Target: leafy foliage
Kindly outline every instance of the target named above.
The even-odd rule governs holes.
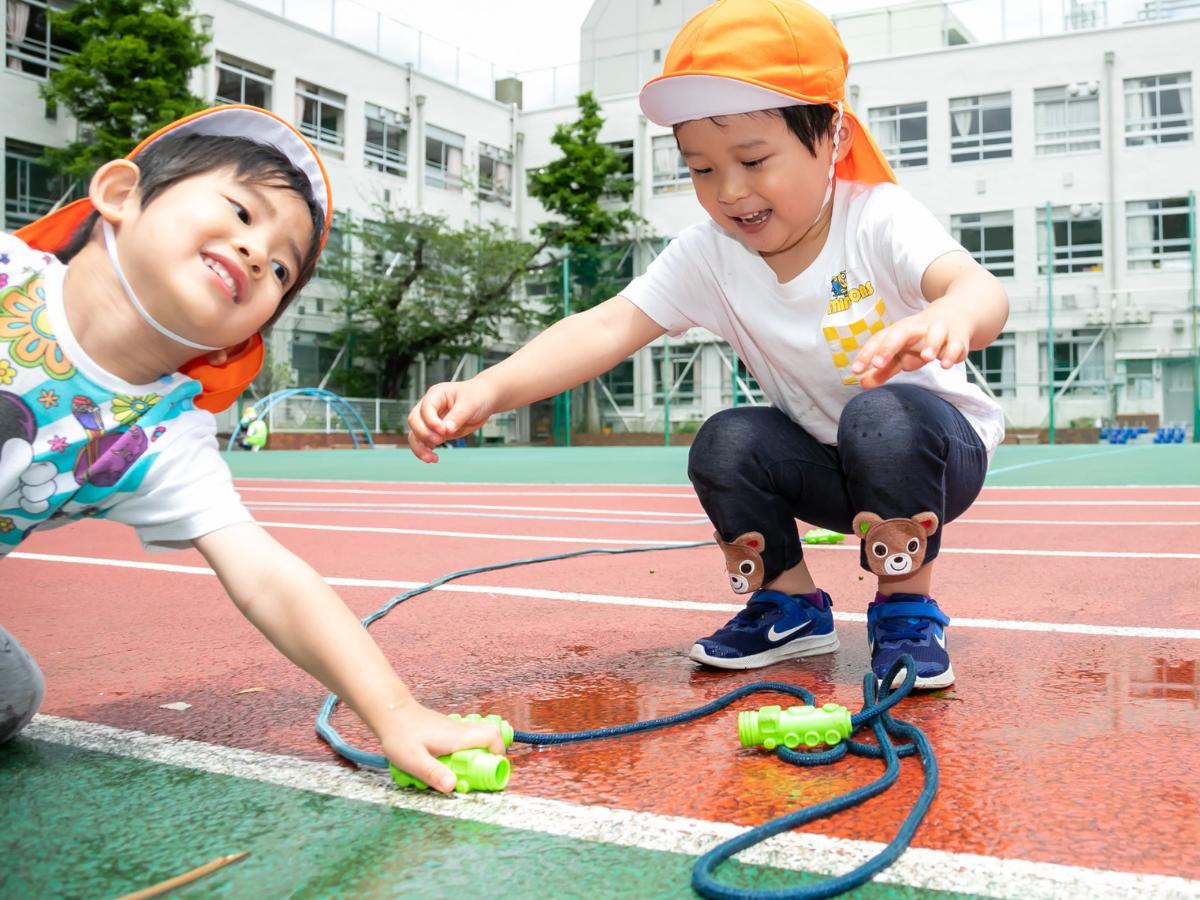
[[[60,70],[51,72],[42,96],[68,111],[82,126],[81,138],[63,148],[49,148],[46,153],[47,162],[58,171],[84,183],[102,163],[125,156],[143,138],[167,123],[205,107],[204,101],[192,94],[188,85],[192,71],[207,61],[205,50],[209,38],[198,30],[187,0],[81,0],[66,11],[53,13],[52,23],[56,39],[78,50],[63,57]]]
[[[422,355],[429,359],[483,352],[497,343],[505,326],[524,328],[539,323],[540,310],[513,301],[513,285],[533,267],[541,246],[512,237],[509,229],[497,223],[467,224],[460,229],[452,228],[443,216],[379,208],[375,220],[348,224],[346,248],[326,250],[333,255],[321,273],[337,285],[347,322],[336,339],[352,342],[356,360],[370,360],[375,367],[376,393],[382,396],[400,396],[410,367]]]

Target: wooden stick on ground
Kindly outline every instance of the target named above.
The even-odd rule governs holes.
[[[219,857],[190,871],[169,879],[147,888],[122,896],[117,900],[144,900],[155,897],[204,877],[219,869],[239,861],[248,855],[247,850],[237,853]]]

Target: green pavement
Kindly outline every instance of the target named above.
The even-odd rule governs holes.
[[[442,450],[437,465],[422,464],[405,448],[388,447],[362,450],[269,451],[253,454],[239,450],[226,455],[234,474],[240,478],[266,478],[526,484],[686,484],[687,447],[553,448],[545,447],[461,448]],[[994,457],[987,483],[994,486],[1200,485],[1200,445],[1075,445],[1001,446]]]
[[[159,883],[221,856],[248,850],[247,858],[173,893],[178,897],[478,897],[690,898],[691,856],[604,844],[449,818],[60,745],[21,737],[0,747],[0,795],[4,825],[0,833],[0,898],[114,897]],[[808,879],[799,873],[727,864],[725,880],[742,887],[777,888]],[[847,896],[866,898],[945,897],[962,896],[871,883]]]

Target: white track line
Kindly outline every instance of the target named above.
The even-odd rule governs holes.
[[[651,546],[659,544],[677,546],[691,541],[531,535],[394,528],[385,526],[359,526],[259,521],[259,525],[270,528],[358,533],[371,533],[539,543],[584,544],[594,546]],[[1021,556],[1065,558],[1179,559],[1186,560],[1200,560],[1200,552],[1161,552],[1060,550],[1028,549],[943,547],[940,552],[946,554]],[[806,545],[807,549],[858,551],[858,544],[827,545]]]
[[[1057,526],[1104,526],[1121,527],[1164,526],[1171,527],[1200,525],[1200,520],[1189,521],[1137,520],[1049,520],[1027,519],[995,519],[970,517],[953,520],[952,525],[967,524]]]
[[[451,583],[434,589],[442,593],[458,593],[696,612],[738,612],[745,604],[692,601],[501,586]],[[955,616],[953,626],[981,629],[1168,640],[1200,640],[1200,629],[1115,626],[1080,623],[1060,623],[1014,620],[976,619]],[[213,571],[206,567],[116,559],[19,552],[13,552],[8,557],[33,561],[85,565],[204,576],[214,576]],[[324,580],[332,586],[391,590],[401,592],[422,586],[425,582],[324,576]],[[865,623],[867,617],[861,613],[834,612],[834,618],[840,621]]]
[[[502,793],[438,796],[423,792],[397,790],[385,775],[336,765],[146,733],[39,714],[23,733],[28,738],[189,770],[234,777],[337,798],[584,841],[694,856],[748,829],[733,824],[525,796],[510,789]],[[910,848],[897,862],[874,878],[877,882],[1017,900],[1086,897],[1090,900],[1123,900],[1128,897],[1193,898],[1200,896],[1200,882],[1173,876],[1122,872],[918,848]],[[738,859],[748,864],[830,874],[847,871],[883,849],[880,843],[789,832],[739,854]],[[520,757],[515,758],[518,782]]]
[[[621,507],[595,508],[493,504],[457,504],[440,503],[366,503],[356,504],[356,508],[396,510],[468,510],[563,513],[650,516],[666,518],[696,518],[697,512],[678,512],[655,510],[632,510]],[[346,503],[334,503],[295,501],[253,501],[258,508],[302,508],[345,507]]]
[[[563,490],[539,490],[523,489],[519,486],[503,490],[478,490],[449,492],[445,490],[395,490],[291,487],[287,488],[248,486],[238,482],[237,489],[241,492],[286,493],[290,494],[307,493],[379,495],[389,496],[466,497],[515,497],[519,498],[538,497],[590,497],[678,499],[697,501],[694,493],[667,493],[628,491],[586,491],[574,490],[565,485]]]
[[[971,506],[1106,506],[1185,507],[1200,507],[1200,500],[976,500]]]

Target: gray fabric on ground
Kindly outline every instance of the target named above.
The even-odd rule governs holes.
[[[22,646],[7,630],[0,626],[0,745],[15,736],[27,725],[39,708],[43,697],[44,685],[42,674],[34,660]]]

